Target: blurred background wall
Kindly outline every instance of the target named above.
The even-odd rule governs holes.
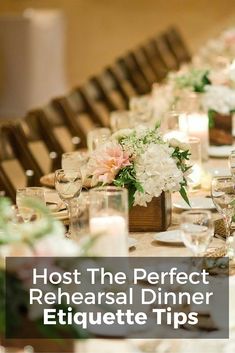
[[[228,24],[235,23],[235,0],[0,0],[0,15],[12,12],[20,12],[26,8],[55,8],[62,9],[66,17],[67,29],[66,70],[70,86],[83,82],[90,74],[97,73],[104,65],[109,63],[121,53],[172,23],[177,24],[181,30],[192,51],[196,50],[208,37],[217,33]]]

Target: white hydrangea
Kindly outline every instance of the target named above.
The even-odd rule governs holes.
[[[202,104],[203,108],[207,111],[209,110],[213,110],[221,114],[225,115],[229,114],[231,110],[235,109],[235,91],[226,86],[218,86],[220,85],[210,86],[210,85],[206,87],[206,91],[204,95],[203,93],[202,100]]]
[[[159,144],[151,143],[146,149],[146,151],[137,158],[135,163],[136,177],[141,184],[143,188],[144,192],[136,191],[135,196],[135,201],[134,205],[147,206],[147,203],[151,201],[153,197],[158,197],[164,191],[176,192],[180,190],[180,183],[183,182],[183,174],[178,168],[175,161],[172,157],[173,149],[166,144]]]

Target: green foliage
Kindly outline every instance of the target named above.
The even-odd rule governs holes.
[[[190,170],[192,166],[190,166],[185,162],[188,161],[190,158],[190,154],[189,150],[183,151],[178,148],[180,147],[176,147],[172,155],[172,157],[176,159],[177,161],[177,167],[184,173],[185,173]],[[182,184],[181,182],[180,194],[181,196],[188,205],[190,206],[190,202],[188,198],[186,189],[187,185],[187,181],[185,177],[184,178]]]
[[[126,187],[128,190],[128,197],[129,205],[130,209],[133,206],[134,202],[134,195],[136,191],[143,192],[144,192],[142,185],[137,181],[136,176],[134,165],[133,165],[126,167],[120,171],[116,178],[114,182],[114,185],[120,187]]]
[[[215,120],[214,120],[216,113],[214,110],[210,109],[208,112],[209,126],[209,128],[213,128],[215,125]]]
[[[127,136],[125,136],[119,140],[120,143],[124,150],[130,151],[133,156],[138,156],[142,154],[146,149],[146,145],[147,146],[152,143],[158,144],[160,143],[164,143],[159,132],[159,124],[156,124],[155,128],[153,129],[146,130],[143,134],[137,133],[135,129],[133,132]]]
[[[205,86],[211,84],[211,82],[208,76],[209,76],[209,71],[207,70],[192,69],[189,73],[176,77],[176,85],[180,88],[191,88],[194,92],[201,93],[205,92]]]
[[[181,183],[181,187],[180,192],[179,190],[181,196],[186,203],[191,207],[189,199],[187,193],[187,191],[186,191],[184,183]]]

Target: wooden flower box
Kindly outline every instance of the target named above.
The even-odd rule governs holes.
[[[147,207],[137,206],[132,207],[129,212],[129,230],[132,232],[144,232],[163,231],[167,230],[171,222],[172,207],[171,198],[171,193],[163,193],[158,198],[154,198],[150,203],[148,203]]]
[[[212,145],[231,145],[233,144],[232,125],[232,114],[228,115],[223,115],[218,113],[214,113],[213,116],[213,127],[209,129],[209,133],[210,143]]]

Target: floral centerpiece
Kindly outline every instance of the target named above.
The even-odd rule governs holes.
[[[208,114],[210,131],[210,140],[211,144],[233,144],[232,131],[232,116],[235,111],[235,93],[234,86],[235,82],[234,67],[234,62],[232,65],[220,70],[210,70],[192,69],[184,74],[178,74],[175,78],[175,84],[181,89],[188,89],[198,94],[198,110]]]
[[[111,184],[116,186],[128,188],[129,194],[129,206],[140,206],[143,208],[150,205],[151,201],[155,198],[159,198],[162,193],[170,193],[179,191],[186,202],[189,203],[186,191],[187,182],[187,178],[190,168],[188,164],[189,156],[189,148],[187,144],[182,144],[175,140],[168,142],[164,141],[158,127],[151,129],[141,126],[134,129],[130,129],[120,130],[113,134],[110,140],[103,144],[91,154],[87,169],[87,175],[91,180],[91,186]]]
[[[193,59],[193,64],[196,65],[214,67],[218,67],[218,65],[225,64],[229,62],[234,59],[235,53],[235,27],[226,30],[226,31],[222,32],[220,36],[210,40],[200,49],[198,53]]]

